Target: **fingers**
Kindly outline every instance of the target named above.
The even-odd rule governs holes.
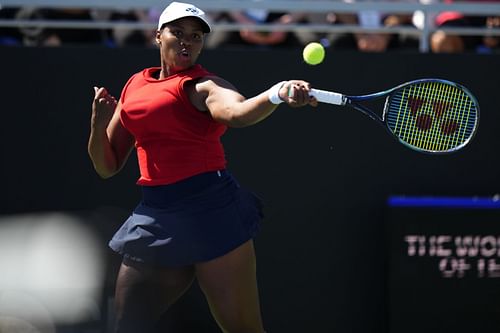
[[[108,93],[108,91],[103,87],[99,88],[94,86],[94,94],[95,92],[94,101],[98,104],[112,106],[116,106],[117,102],[116,98]]]
[[[103,93],[104,91],[105,93],[105,88],[101,87],[103,88],[99,88],[95,86],[93,87],[94,89],[94,99],[96,99],[100,98],[100,97]]]
[[[287,96],[285,100],[289,105],[294,107],[298,107],[306,105],[317,106],[317,101],[315,97],[310,96],[311,87],[309,83],[305,81],[296,80],[292,80],[283,86],[287,89]]]
[[[108,95],[104,98],[101,98],[97,101],[100,103],[109,106],[115,107],[117,105],[117,101],[114,96]]]
[[[295,104],[302,105],[307,104],[309,99],[309,91],[310,89],[306,85],[299,83],[293,83],[288,87],[287,98],[288,96],[290,102]]]
[[[104,98],[106,99],[111,98],[115,98],[111,95],[110,95],[106,89],[106,88],[103,87],[99,88],[94,86],[94,92],[95,94],[94,99],[98,100],[99,99]]]
[[[107,88],[101,87],[102,88],[96,87],[94,85],[94,92],[95,94],[94,99],[97,99],[105,97],[108,95],[109,95],[106,89]]]

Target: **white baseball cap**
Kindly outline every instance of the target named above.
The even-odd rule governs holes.
[[[194,17],[200,19],[204,26],[203,31],[207,33],[212,30],[210,25],[206,17],[204,12],[200,9],[193,5],[188,3],[172,2],[164,9],[159,18],[158,27],[159,31],[163,25],[181,18],[188,17]]]

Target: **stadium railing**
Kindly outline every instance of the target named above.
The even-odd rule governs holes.
[[[424,52],[429,52],[429,37],[431,33],[437,30],[431,19],[435,13],[447,11],[456,11],[468,15],[493,16],[500,16],[500,2],[487,2],[463,1],[452,3],[424,3],[400,1],[369,1],[351,2],[319,0],[197,0],[188,2],[192,3],[207,11],[225,11],[255,9],[264,9],[270,12],[317,12],[354,13],[364,10],[374,10],[386,13],[409,14],[419,11],[422,16],[423,25],[419,28],[412,26],[376,27],[365,27],[357,25],[290,24],[286,25],[269,24],[249,25],[233,23],[214,23],[214,28],[223,31],[237,31],[243,29],[249,29],[263,31],[285,30],[289,31],[346,32],[395,33],[419,36],[419,51]],[[156,0],[71,0],[0,0],[0,7],[80,8],[120,10],[145,9],[157,8],[162,9],[167,2]],[[145,29],[155,29],[155,23],[132,22],[90,21],[16,20],[0,19],[0,27],[77,28],[101,29],[114,28]],[[483,35],[500,36],[500,28],[474,27],[440,27],[438,29],[450,34],[465,35]]]

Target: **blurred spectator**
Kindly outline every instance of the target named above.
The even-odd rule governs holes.
[[[106,45],[113,47],[138,46],[149,46],[153,45],[155,33],[154,29],[134,29],[118,26],[114,28],[106,30]],[[125,10],[121,11],[113,10],[94,10],[94,17],[100,21],[123,22],[151,23],[148,12],[144,10]]]
[[[251,29],[242,29],[236,32],[223,32],[210,34],[206,44],[207,48],[214,48],[222,45],[229,46],[236,46],[247,45],[262,47],[291,47],[301,45],[292,33],[288,31],[286,27],[283,27],[283,30],[271,31],[263,31]],[[243,24],[248,25],[268,24],[283,25],[287,24],[285,17],[286,13],[276,13],[261,9],[250,9],[245,11],[229,12],[220,13],[212,19],[215,22],[222,23],[222,22]]]
[[[435,26],[439,29],[430,35],[430,48],[433,53],[451,53],[472,52],[481,51],[481,49],[489,44],[493,45],[496,38],[486,39],[479,34],[474,36],[468,35],[461,35],[452,33],[448,33],[438,28],[453,27],[474,27],[478,28],[490,26],[493,27],[495,20],[493,17],[491,19],[486,16],[468,15],[455,11],[440,12],[435,18]],[[444,0],[445,3],[453,3],[453,0]],[[497,0],[489,0],[489,2],[500,2]],[[480,0],[486,2],[487,0]]]
[[[230,32],[216,32],[210,34],[207,45],[212,48],[224,44],[288,46],[302,46],[313,41],[319,41],[326,47],[330,46],[335,49],[359,50],[365,52],[381,52],[389,49],[402,48],[418,49],[418,39],[389,33],[355,33],[327,32],[318,32],[307,30],[281,31],[267,32],[251,31],[244,29],[235,34]],[[271,13],[262,9],[253,9],[242,12],[216,13],[212,15],[215,22],[222,23],[230,23],[251,24],[272,23],[284,26],[294,24],[335,25],[360,25],[366,28],[378,28],[383,26],[412,25],[411,15],[393,15],[387,16],[375,10],[347,13],[296,12],[292,11],[288,13]],[[354,0],[343,0],[349,2]],[[368,0],[356,0],[360,1],[370,1]],[[417,0],[405,0],[409,1],[419,1]]]
[[[483,36],[482,42],[482,46],[480,51],[485,52],[494,52],[492,51],[499,52],[500,50],[500,36],[497,35],[493,36],[487,34]],[[500,29],[500,16],[495,16],[493,17],[488,17],[486,21],[486,27],[490,29]]]
[[[23,35],[23,44],[30,46],[53,46],[70,45],[93,44],[103,44],[105,40],[105,34],[101,29],[67,28],[34,28],[33,27],[20,29]],[[90,21],[94,20],[90,9],[67,9],[23,8],[18,12],[16,17],[19,19],[43,20],[66,21]]]
[[[386,33],[374,33],[366,32],[364,33],[354,33],[354,37],[357,49],[363,52],[383,52],[392,47],[395,40],[395,35]],[[382,13],[374,10],[360,10],[357,15],[357,22],[361,27],[370,28],[380,28],[384,26],[384,18]]]
[[[304,45],[312,41],[320,41],[325,47],[329,46],[337,50],[358,50],[364,52],[382,52],[390,49],[403,48],[408,48],[417,49],[419,41],[415,38],[412,39],[402,35],[389,33],[377,33],[368,31],[363,33],[321,32],[297,31],[295,33],[299,41]],[[384,27],[390,27],[407,25],[411,25],[411,15],[387,15],[375,10],[360,10],[362,11],[350,13],[337,13],[333,12],[325,13],[299,13],[295,12],[284,16],[288,19],[285,23],[308,23],[322,25],[335,25],[339,26],[344,25],[360,26],[369,29],[374,29]],[[352,0],[343,0],[347,2],[352,2]]]
[[[297,12],[293,11],[277,13],[254,8],[241,11],[219,11],[207,13],[214,23],[232,23],[248,25],[272,24],[282,26],[284,30],[270,31],[263,31],[251,29],[242,29],[235,31],[216,30],[207,35],[206,48],[213,48],[223,46],[292,47],[299,47],[313,41],[319,41],[325,46],[337,50],[358,50],[362,52],[382,52],[388,50],[418,50],[419,41],[418,37],[394,33],[376,33],[368,31],[363,33],[319,32],[298,29],[290,31],[287,25],[296,24],[327,25],[358,25],[368,29],[372,28],[404,26],[412,25],[422,28],[422,23],[417,11],[413,14],[386,14],[377,10],[362,10],[358,12],[346,13]],[[54,28],[24,27],[20,28],[0,27],[0,45],[58,46],[66,45],[92,44],[122,47],[127,46],[154,46],[155,29],[131,29],[118,26],[112,29],[86,28]],[[432,21],[432,28],[438,28],[430,37],[430,50],[435,53],[451,53],[471,51],[480,52],[500,52],[500,37],[496,35],[461,36],[454,33],[445,33],[440,27],[479,27],[500,28],[500,17],[474,16],[452,11],[438,13],[427,13],[427,19]],[[0,7],[0,19],[91,21],[140,22],[147,23],[156,22],[160,14],[154,8],[149,11],[133,10],[102,10],[82,9],[4,8]],[[399,0],[409,2],[431,3],[442,1],[449,3],[462,0]],[[476,1],[500,2],[500,0],[478,0]],[[372,0],[342,0],[347,2]]]
[[[347,33],[342,35],[332,41],[332,48],[337,49],[354,49],[363,52],[383,52],[388,50],[403,49],[415,49],[419,46],[417,39],[395,33],[379,32],[370,32],[369,30],[365,32]],[[356,25],[368,29],[376,29],[386,27],[391,27],[411,25],[411,16],[395,14],[387,15],[378,11],[372,10],[362,10],[354,14],[344,14],[338,15],[338,20],[339,24]]]
[[[0,27],[0,45],[22,45],[22,36],[18,28],[4,27]],[[0,19],[5,20],[3,19],[9,20],[15,18],[19,8],[7,7],[3,7],[2,8],[0,4]]]
[[[302,46],[314,41],[321,41],[325,46],[329,46],[329,40],[336,34],[303,30],[296,30],[292,31],[285,25],[298,24],[315,24],[322,25],[335,23],[335,16],[329,13],[311,12],[294,12],[272,14],[265,10],[255,9],[242,12],[210,12],[208,13],[214,22],[221,23],[233,23],[250,24],[273,23],[283,25],[288,32],[281,31],[271,32],[250,32],[246,30],[234,33],[226,31],[214,31],[208,37],[208,47],[211,48],[226,44],[246,44],[273,45],[278,44],[286,46]]]
[[[228,40],[231,33],[230,31],[226,31],[219,29],[214,29],[206,36],[205,43],[205,48],[215,48],[220,46],[224,44]],[[214,10],[205,12],[207,18],[213,23],[227,23],[232,21],[228,12],[224,11],[212,11]]]
[[[442,12],[436,18],[435,23],[438,30],[431,34],[430,39],[430,48],[433,53],[458,53],[475,50],[481,40],[476,36],[463,36],[456,34],[448,33],[438,28],[449,27],[465,27],[480,26],[482,25],[458,12]]]
[[[337,16],[332,13],[304,12],[294,12],[284,15],[281,19],[282,24],[298,24],[331,25],[336,24]],[[311,42],[321,42],[325,47],[329,46],[338,34],[339,33],[306,31],[298,30],[300,31],[294,31],[295,36],[302,45],[306,45]]]

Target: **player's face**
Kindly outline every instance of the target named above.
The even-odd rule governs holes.
[[[194,65],[202,49],[204,42],[204,38],[203,25],[199,19],[192,17],[185,17],[164,25],[163,29],[157,32],[156,39],[160,49],[161,59],[163,68],[168,70],[168,75],[181,71]]]

